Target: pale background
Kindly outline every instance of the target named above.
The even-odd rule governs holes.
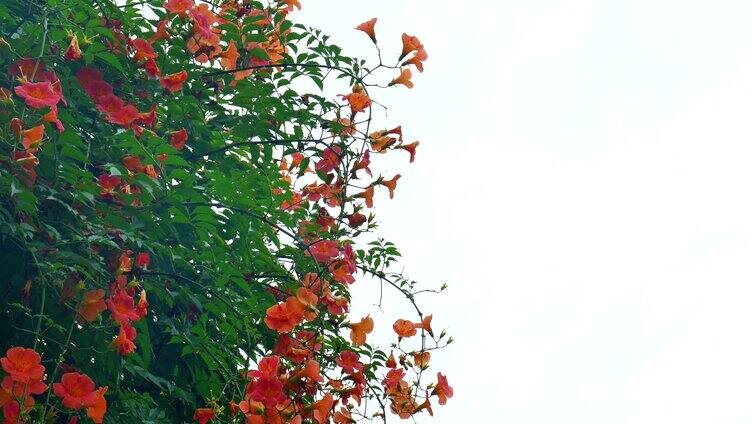
[[[371,52],[369,39],[351,28],[377,15],[377,33],[387,55],[398,55],[402,31],[421,37],[430,56],[425,74],[415,77],[416,89],[394,88],[378,96],[391,107],[384,126],[402,122],[409,140],[421,139],[417,162],[408,168],[405,155],[393,162],[402,174],[395,200],[376,197],[382,235],[401,245],[408,274],[427,283],[449,282],[447,295],[426,301],[438,327],[448,327],[459,341],[435,359],[435,366],[446,373],[457,394],[432,420],[421,416],[420,423],[601,424],[752,423],[752,165],[752,1],[592,0],[549,1],[305,0],[297,19],[326,30],[349,53]],[[378,337],[388,337],[394,317],[410,310],[395,302],[376,312]],[[373,289],[373,283],[362,279],[356,287],[365,294]],[[355,315],[370,309],[362,298]]]

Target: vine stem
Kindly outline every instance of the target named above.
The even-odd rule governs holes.
[[[64,356],[67,352],[70,345],[70,342],[74,328],[75,328],[76,322],[75,318],[74,318],[68,331],[67,338],[54,369],[50,376],[50,382],[54,381],[57,373],[64,358]],[[52,384],[49,384],[48,387],[42,416],[43,420],[46,415],[52,391]]]
[[[46,285],[43,284],[42,289],[42,299],[40,309],[38,316],[35,332],[34,340],[32,349],[33,348],[35,351],[37,346],[41,329],[42,319],[44,315],[44,311],[46,298]]]

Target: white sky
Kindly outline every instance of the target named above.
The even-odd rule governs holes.
[[[401,32],[418,35],[431,55],[413,90],[394,88],[379,96],[391,107],[384,126],[403,122],[408,138],[422,140],[415,165],[398,160],[403,175],[394,201],[376,198],[382,234],[402,246],[408,275],[429,283],[449,282],[447,295],[427,301],[439,327],[448,327],[459,341],[435,359],[435,365],[446,373],[457,394],[427,423],[597,424],[752,423],[752,165],[752,24],[752,1],[594,0],[514,0],[465,2],[440,0],[305,0],[297,19],[326,30],[349,54],[369,51],[370,41],[352,27],[378,15],[377,33],[386,52],[399,53]],[[388,336],[394,317],[410,309],[388,304],[388,313],[376,313],[377,330]],[[358,290],[373,290],[362,280]]]

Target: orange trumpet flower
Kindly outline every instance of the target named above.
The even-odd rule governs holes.
[[[354,29],[362,31],[368,35],[375,44],[377,41],[375,33],[375,25],[377,21],[377,18],[373,18],[359,25]]]
[[[348,325],[351,329],[350,338],[353,344],[358,346],[363,345],[366,341],[367,334],[371,333],[373,331],[374,325],[373,319],[368,315],[359,322]]]
[[[400,174],[396,174],[393,178],[389,180],[385,180],[381,182],[382,185],[388,188],[390,198],[394,198],[394,190],[395,192],[397,182],[401,176]]]
[[[423,46],[417,37],[413,36],[403,33],[402,38],[403,48],[399,60],[401,60],[407,56],[411,52],[420,50]]]
[[[403,85],[408,88],[413,88],[414,84],[409,80],[413,77],[411,71],[407,68],[403,68],[401,71],[399,76],[392,80],[389,84],[391,86],[399,84]]]

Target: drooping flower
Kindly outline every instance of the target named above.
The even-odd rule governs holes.
[[[98,183],[101,190],[100,194],[106,198],[112,197],[116,188],[120,185],[121,181],[120,176],[114,175],[105,174],[101,174],[98,178]]]
[[[14,347],[6,350],[6,356],[0,359],[0,363],[3,369],[14,381],[22,383],[27,383],[34,380],[43,380],[45,367],[41,365],[41,356],[33,349],[18,347]]]
[[[403,65],[414,65],[418,71],[422,73],[424,70],[423,62],[428,58],[427,52],[423,48],[419,48],[416,52],[412,57],[403,63]]]
[[[119,290],[113,295],[107,299],[106,303],[112,315],[113,320],[123,325],[130,323],[132,321],[136,321],[141,318],[135,304],[134,299],[123,290]]]
[[[340,353],[335,362],[342,368],[345,373],[349,374],[353,374],[357,372],[363,371],[365,365],[359,361],[359,356],[356,352],[350,351],[344,351]]]
[[[375,32],[375,25],[377,21],[377,18],[373,18],[369,20],[358,25],[355,29],[362,31],[368,35],[374,43],[377,43]]]
[[[359,227],[367,221],[367,217],[363,214],[359,213],[354,213],[347,216],[347,218],[349,226],[353,228],[357,228]]]
[[[186,71],[182,69],[182,71],[172,74],[164,76],[160,78],[160,85],[171,92],[174,93],[181,90],[186,80],[188,75]]]
[[[416,328],[419,328],[424,330],[430,334],[432,337],[433,335],[433,331],[431,325],[433,316],[429,314],[424,317],[423,318],[420,323],[415,324]]]
[[[392,179],[388,180],[384,180],[380,183],[384,186],[389,190],[389,194],[390,198],[394,198],[394,192],[396,188],[397,181],[399,180],[401,176],[400,174],[396,174]]]
[[[169,37],[169,33],[167,27],[168,21],[167,19],[163,19],[158,22],[156,31],[153,36],[149,39],[149,43],[153,45],[156,42]]]
[[[453,389],[448,383],[446,376],[439,372],[437,375],[437,383],[434,388],[433,392],[439,399],[439,405],[446,405],[447,399],[453,397]]]
[[[169,0],[164,4],[164,8],[170,12],[175,14],[184,15],[191,9],[195,6],[194,0]]]
[[[228,70],[232,70],[236,68],[236,64],[239,57],[238,50],[233,39],[229,44],[226,50],[219,55],[221,57],[220,62],[223,69]]]
[[[48,80],[35,83],[31,82],[25,82],[15,87],[14,92],[24,99],[27,105],[32,108],[37,109],[54,106],[60,101],[61,97],[59,93],[54,90],[52,85]]]
[[[94,290],[91,290],[86,292],[80,305],[79,305],[77,318],[79,322],[83,321],[92,322],[96,320],[100,313],[106,309],[106,305],[104,301],[105,291],[101,289]]]
[[[127,128],[131,126],[135,120],[139,118],[140,116],[138,109],[133,105],[128,104],[114,111],[107,113],[106,120],[111,123]]]
[[[188,136],[187,130],[183,127],[181,130],[170,133],[169,138],[170,143],[174,148],[178,150],[182,150],[187,142]]]
[[[342,151],[339,146],[334,145],[328,147],[324,149],[322,153],[322,157],[316,164],[316,170],[320,172],[327,173],[335,169],[338,165],[340,161],[340,156]]]
[[[69,45],[64,54],[64,57],[69,60],[74,61],[80,59],[82,56],[82,52],[80,48],[78,38],[76,34],[73,34],[70,41]]]
[[[353,88],[353,92],[349,94],[342,96],[343,99],[347,101],[353,113],[353,114],[364,111],[369,107],[370,107],[372,102],[368,95],[365,92],[361,86],[357,86]]]
[[[363,345],[366,341],[367,335],[373,331],[374,325],[373,319],[369,316],[365,316],[360,322],[350,324],[351,333],[350,334],[350,339],[354,345],[358,346]]]
[[[306,253],[311,255],[318,263],[327,263],[336,257],[340,254],[338,243],[332,240],[318,240],[310,245]]]
[[[142,60],[155,59],[159,55],[154,51],[153,47],[149,41],[139,38],[137,38],[130,41],[130,45],[134,48],[134,54],[133,59],[135,62],[139,62]]]
[[[161,75],[161,71],[158,66],[156,62],[152,59],[148,59],[144,64],[144,68],[148,75],[152,78],[156,78],[160,76]]]
[[[430,351],[424,351],[422,352],[413,352],[412,354],[413,358],[413,362],[417,367],[425,369],[427,367],[431,357]]]
[[[363,154],[360,160],[352,169],[353,176],[359,170],[365,170],[370,177],[372,174],[370,167],[370,151],[366,150]]]
[[[136,330],[128,323],[121,325],[118,335],[113,339],[112,343],[113,345],[121,356],[125,356],[135,351],[136,346],[134,342],[136,335]]]
[[[94,423],[99,424],[103,423],[103,418],[106,412],[107,408],[107,404],[106,400],[104,396],[108,390],[108,386],[98,388],[95,393],[95,400],[91,404],[87,406],[86,411],[88,417],[91,418]]]
[[[415,87],[411,80],[412,74],[409,68],[402,68],[400,74],[400,75],[392,80],[389,84],[391,86],[399,84],[403,85],[409,89]]]
[[[414,36],[411,36],[403,32],[402,38],[402,42],[403,46],[401,54],[398,60],[401,60],[409,54],[410,52],[417,51],[423,47],[418,38]]]
[[[320,424],[324,424],[328,422],[330,413],[334,405],[334,399],[332,393],[327,393],[323,398],[313,403],[313,411],[314,419]]]
[[[304,317],[304,307],[296,297],[289,297],[286,301],[272,306],[267,309],[264,321],[269,328],[280,333],[285,333],[289,332],[296,326],[302,322]]]
[[[97,393],[95,390],[95,385],[91,378],[86,375],[75,372],[62,374],[61,383],[53,383],[53,390],[54,394],[62,399],[62,403],[65,407],[73,410],[77,410],[94,405],[97,400]]]
[[[417,333],[416,327],[414,323],[408,320],[402,319],[397,319],[393,325],[393,328],[395,332],[400,338],[409,337],[416,335]]]
[[[415,141],[415,142],[408,144],[403,144],[396,147],[400,149],[404,150],[408,152],[410,156],[410,163],[414,162],[416,154],[416,150],[420,143],[419,141]]]
[[[353,196],[356,197],[362,198],[365,200],[366,206],[367,207],[372,209],[373,205],[374,188],[371,184],[371,186],[367,187],[364,191]]]
[[[150,262],[150,257],[148,253],[146,252],[140,252],[137,256],[135,260],[135,263],[136,267],[144,270],[149,266]]]
[[[42,121],[46,122],[53,123],[58,131],[58,132],[62,132],[66,130],[62,122],[58,116],[58,109],[57,105],[51,107],[49,112],[42,116]]]
[[[216,414],[213,408],[197,408],[194,413],[193,419],[199,422],[199,424],[204,424],[209,423],[207,422],[216,418]]]

